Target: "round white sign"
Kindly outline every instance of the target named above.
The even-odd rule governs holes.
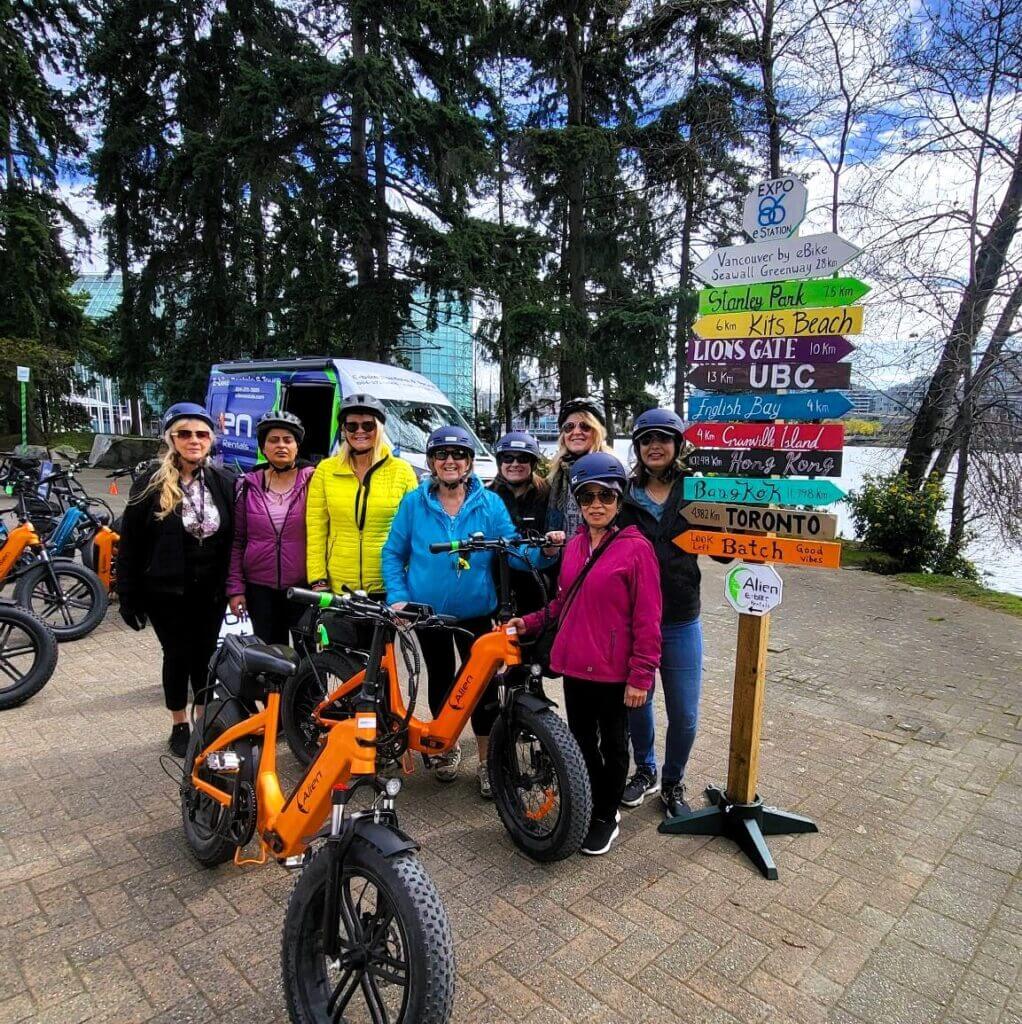
[[[734,609],[742,614],[763,615],[780,605],[782,598],[782,579],[770,565],[740,562],[729,568],[725,575],[725,597]]]

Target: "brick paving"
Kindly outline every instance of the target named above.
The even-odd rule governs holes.
[[[816,818],[820,834],[770,839],[781,879],[768,883],[725,840],[660,836],[653,804],[623,814],[622,838],[609,856],[540,867],[517,853],[475,790],[473,744],[462,780],[444,789],[416,771],[399,800],[404,827],[422,843],[422,856],[442,892],[458,939],[457,1022],[654,1022],[894,1024],[1022,1024],[1022,625],[1018,620],[857,572],[791,572],[772,635],[760,787],[766,801]],[[273,1022],[285,1020],[279,981],[279,935],[292,876],[277,867],[200,869],[182,839],[176,788],[157,763],[167,734],[154,636],[128,632],[114,612],[93,636],[62,647],[57,675],[28,705],[0,715],[0,1022]],[[724,780],[735,620],[720,598],[720,569],[710,565],[704,584],[706,655],[704,712],[689,778],[694,784]]]

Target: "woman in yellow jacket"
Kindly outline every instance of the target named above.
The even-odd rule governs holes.
[[[412,466],[392,453],[385,434],[386,411],[381,402],[369,394],[361,393],[345,397],[337,414],[344,437],[338,454],[321,461],[310,480],[307,503],[307,573],[312,588],[342,592],[344,585],[353,590],[382,591],[381,552],[402,497],[419,486]]]

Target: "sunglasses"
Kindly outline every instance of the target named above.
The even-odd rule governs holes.
[[[642,446],[647,446],[655,442],[666,444],[674,440],[674,436],[666,432],[656,430],[652,430],[640,436],[639,443]]]
[[[375,432],[377,425],[375,418],[367,421],[346,421],[343,426],[344,431],[349,434],[354,434],[360,432],[368,434]]]
[[[195,430],[185,429],[181,429],[172,432],[172,436],[184,440],[198,439],[202,441],[209,440],[212,436],[210,430],[200,429]]]
[[[596,502],[604,506],[608,506],[616,502],[619,496],[618,493],[608,488],[603,488],[593,491],[584,491],[576,495],[577,504],[581,507],[588,507]]]
[[[469,461],[471,458],[471,453],[464,449],[458,448],[439,448],[430,453],[433,459],[437,462],[444,462],[449,460],[464,461]]]
[[[585,421],[568,421],[563,424],[561,431],[566,434],[571,433],[577,430],[587,434],[593,431],[593,426]]]
[[[497,457],[500,465],[521,464],[531,464],[533,461],[533,456],[523,453],[503,453]]]

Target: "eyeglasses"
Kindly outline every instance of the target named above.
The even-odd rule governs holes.
[[[172,432],[172,436],[184,440],[198,439],[202,441],[209,440],[212,436],[210,430],[200,429],[197,430],[183,429]]]
[[[503,453],[498,456],[498,461],[500,465],[519,464],[530,464],[534,461],[534,456],[524,453]]]
[[[360,432],[368,434],[376,431],[377,423],[375,419],[366,421],[346,421],[343,426],[346,433],[353,434]]]
[[[600,488],[602,489],[591,491],[583,491],[576,495],[577,504],[581,507],[588,507],[596,502],[604,506],[607,506],[616,502],[619,496],[618,493],[608,488]]]
[[[644,434],[638,439],[641,446],[647,446],[655,442],[666,444],[674,440],[674,436],[666,432],[655,430],[651,430]]]
[[[574,432],[577,430],[587,434],[593,431],[593,426],[585,421],[566,421],[562,427],[562,432],[566,434]]]
[[[433,459],[438,462],[444,462],[449,460],[464,461],[468,461],[472,458],[471,453],[464,449],[458,448],[441,448],[433,450],[430,454]]]

